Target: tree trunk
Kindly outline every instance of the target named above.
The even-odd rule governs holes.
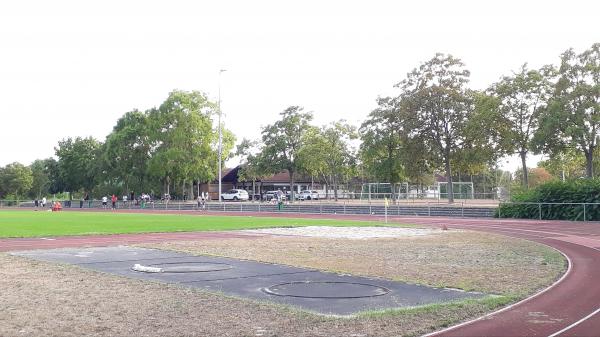
[[[522,163],[523,184],[523,188],[528,189],[529,186],[528,181],[528,172],[526,164],[526,157],[527,153],[525,152],[520,152],[520,155]]]
[[[593,173],[594,175],[593,168],[593,149],[591,148],[587,151],[585,151],[586,163],[586,174],[587,178],[593,178]]]
[[[334,198],[337,203],[338,200],[338,180],[336,175],[334,175],[333,178],[334,194]]]
[[[445,165],[447,184],[448,203],[452,203],[454,202],[452,172],[451,170],[450,159],[448,155],[445,160]]]
[[[295,193],[294,192],[294,171],[289,169],[288,168],[290,183],[290,202],[294,202]]]

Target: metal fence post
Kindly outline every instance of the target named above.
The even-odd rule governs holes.
[[[586,203],[584,203],[583,206],[583,220],[585,223],[586,219]]]
[[[464,217],[464,202],[462,202],[461,205],[461,217],[465,218]]]
[[[261,204],[259,201],[258,206],[258,211],[260,214],[261,210]]]
[[[539,220],[542,220],[542,214],[541,207],[541,203],[538,203],[539,215]]]

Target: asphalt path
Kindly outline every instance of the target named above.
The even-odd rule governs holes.
[[[389,222],[415,224],[437,227],[445,225],[450,229],[467,229],[504,235],[542,243],[560,251],[569,259],[569,268],[563,277],[552,285],[531,297],[489,315],[442,330],[428,336],[576,336],[600,336],[600,222],[542,221],[532,220],[423,217],[388,217]],[[196,232],[192,233],[167,233],[104,235],[19,239],[0,239],[0,251],[87,246],[109,246],[132,243],[186,240],[219,239],[229,237],[257,237],[257,235],[240,234],[228,232]],[[287,218],[329,218],[383,221],[382,217],[364,215],[331,215],[305,214],[198,212],[183,211],[187,214],[253,216],[262,217],[267,216]],[[176,214],[176,211],[160,211],[160,213]]]

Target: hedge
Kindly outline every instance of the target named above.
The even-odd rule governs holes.
[[[512,203],[501,204],[496,211],[495,216],[505,218],[520,218],[539,219],[541,214],[541,219],[564,220],[600,220],[600,205],[585,205],[585,209],[581,203],[600,203],[600,179],[579,179],[568,181],[554,181],[548,182],[526,191],[518,193],[511,198]],[[538,203],[559,203],[562,205],[539,205]],[[579,203],[579,205],[569,205],[569,203]],[[537,204],[520,204],[522,203],[535,203]]]

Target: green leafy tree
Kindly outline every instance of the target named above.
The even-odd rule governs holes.
[[[313,128],[308,131],[304,134],[304,143],[299,152],[298,156],[304,164],[304,168],[314,174],[321,175],[326,181],[330,181],[334,191],[334,197],[337,202],[338,198],[338,191],[340,182],[347,181],[347,177],[350,176],[355,166],[355,155],[350,142],[358,137],[355,127],[342,120],[332,123],[319,129]]]
[[[33,175],[30,168],[19,163],[15,162],[4,166],[6,167],[0,169],[0,193],[4,196],[9,193],[13,195],[15,198],[19,199],[27,194],[33,185]]]
[[[46,159],[44,160],[35,160],[29,167],[32,173],[33,179],[32,185],[28,196],[38,199],[50,192],[49,191],[51,184],[49,168],[48,166],[51,159]]]
[[[242,181],[252,181],[252,187],[253,193],[256,193],[256,181],[264,176],[265,170],[260,166],[261,164],[258,159],[257,155],[260,151],[259,145],[259,141],[254,141],[244,138],[236,148],[235,156],[240,157],[240,170],[238,173],[238,178]]]
[[[416,121],[413,131],[421,134],[423,140],[436,158],[442,162],[448,184],[448,200],[451,204],[454,200],[452,181],[452,163],[456,158],[458,152],[464,147],[466,138],[465,128],[468,120],[473,111],[473,101],[466,86],[469,80],[469,72],[460,60],[451,56],[437,53],[435,57],[416,68],[408,74],[406,79],[396,85],[402,89],[401,97],[408,105],[408,111],[415,116]]]
[[[522,183],[525,188],[529,187],[528,178],[528,170],[526,164],[527,155],[533,147],[534,134],[538,131],[540,115],[544,110],[552,94],[552,84],[549,78],[552,73],[551,67],[545,67],[540,70],[532,70],[527,68],[527,64],[523,64],[519,72],[511,76],[504,76],[500,82],[493,85],[490,91],[499,99],[499,109],[509,126],[506,132],[500,133],[504,143],[513,144],[511,151],[519,155],[522,162]]]
[[[106,176],[115,181],[124,185],[124,192],[128,195],[131,187],[140,192],[147,187],[145,183],[148,179],[148,166],[150,159],[150,155],[151,147],[148,114],[136,110],[127,113],[118,120],[112,131],[107,137],[103,147],[103,160],[105,165]]]
[[[58,174],[64,191],[73,192],[83,189],[86,193],[90,191],[97,185],[99,168],[101,143],[92,137],[83,138],[78,137],[74,139],[70,138],[59,141],[58,145],[55,149],[55,153],[58,158]]]
[[[405,120],[407,116],[406,111],[402,111],[399,103],[393,98],[378,98],[378,107],[370,113],[367,119],[362,124],[360,128],[360,133],[362,142],[360,148],[360,156],[363,167],[370,176],[382,182],[397,183],[401,182],[405,179],[404,170],[404,150],[407,132]]]
[[[262,167],[269,173],[277,173],[283,170],[287,170],[289,177],[291,200],[294,201],[295,197],[294,189],[296,174],[303,170],[303,163],[298,157],[299,152],[304,145],[305,139],[304,135],[311,127],[309,124],[313,117],[311,113],[303,112],[303,108],[296,106],[291,106],[280,113],[281,119],[272,124],[265,126],[262,131],[262,140],[264,144],[258,157]]]
[[[590,178],[594,177],[594,154],[598,146],[598,139],[600,135],[600,43],[596,43],[589,49],[580,54],[576,54],[573,49],[566,50],[561,56],[561,63],[558,73],[559,78],[555,87],[555,94],[552,100],[547,113],[542,118],[543,127],[539,133],[538,142],[547,153],[556,153],[571,148],[576,149],[584,154],[586,161],[586,176]]]
[[[152,157],[149,163],[149,171],[153,176],[162,178],[164,185],[164,191],[169,194],[171,182],[179,182],[182,186],[182,194],[185,194],[185,186],[189,182],[191,187],[194,179],[201,181],[209,181],[215,178],[216,172],[216,133],[213,128],[211,116],[216,109],[215,104],[209,101],[205,94],[196,91],[188,92],[176,90],[170,93],[168,97],[158,109],[152,109],[149,113],[151,133],[150,137],[152,152]],[[233,135],[224,131],[224,139],[231,139]],[[228,140],[227,144],[233,143]]]

